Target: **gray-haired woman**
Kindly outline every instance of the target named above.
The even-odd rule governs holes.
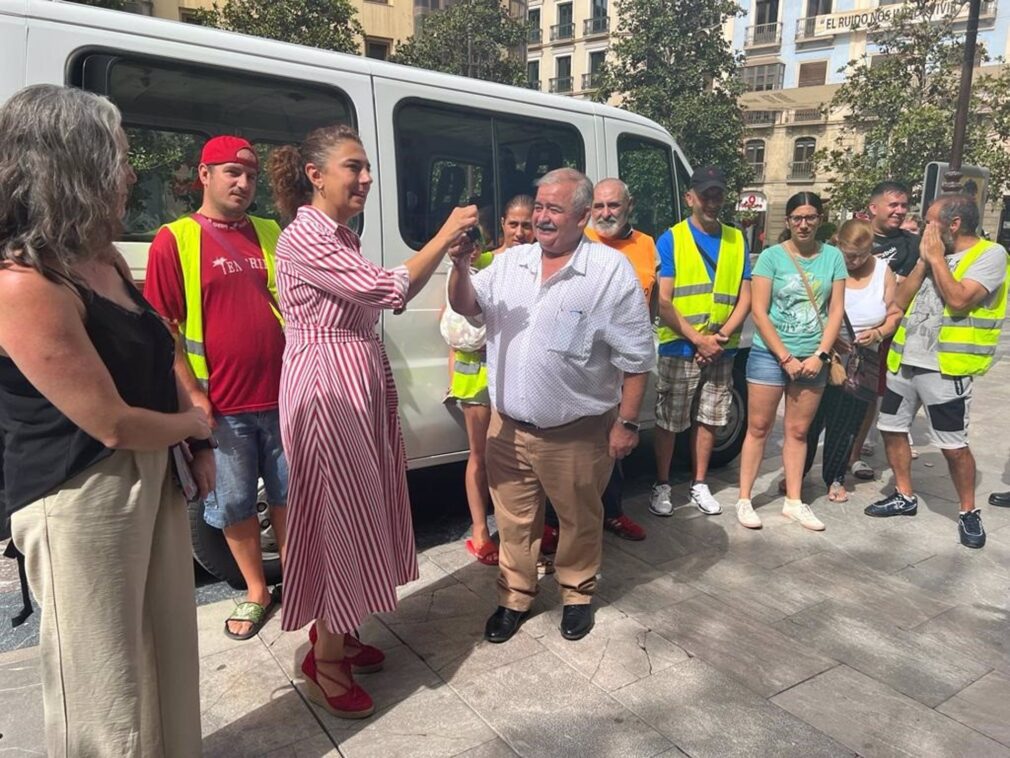
[[[47,749],[51,756],[196,756],[201,749],[197,636],[187,518],[183,494],[171,476],[169,447],[190,437],[194,448],[209,447],[210,429],[203,411],[192,408],[174,383],[174,337],[129,281],[129,271],[113,245],[135,177],[127,161],[127,144],[117,109],[104,98],[69,88],[38,84],[20,91],[0,107],[0,430],[3,436],[3,472],[13,541],[26,558],[29,583],[42,608],[41,654]],[[193,453],[192,472],[203,495],[213,485],[214,469],[210,450]]]

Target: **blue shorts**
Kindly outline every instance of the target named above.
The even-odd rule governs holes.
[[[827,365],[823,366],[818,375],[812,378],[799,378],[791,380],[776,358],[767,350],[755,346],[750,349],[746,366],[746,381],[754,384],[783,387],[790,383],[810,387],[824,387],[827,382]]]
[[[216,489],[206,497],[204,516],[206,523],[215,528],[221,529],[255,516],[258,492],[258,482],[261,477],[265,485],[267,501],[271,506],[285,506],[287,501],[288,469],[282,447],[278,409],[216,417],[215,435],[219,446],[215,453],[216,468]]]

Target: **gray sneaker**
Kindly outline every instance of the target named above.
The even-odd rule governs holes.
[[[671,498],[671,491],[670,484],[655,484],[652,489],[649,507],[650,512],[657,516],[668,517],[672,515],[673,511],[673,506]]]

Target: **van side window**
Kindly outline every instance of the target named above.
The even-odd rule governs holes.
[[[517,194],[535,194],[534,182],[550,170],[565,166],[584,170],[585,161],[583,140],[578,130],[571,125],[468,109],[453,108],[426,102],[410,101],[397,109],[394,119],[399,201],[399,221],[402,238],[412,249],[420,249],[438,230],[456,205],[477,204],[482,228],[487,243],[497,245],[500,240],[499,219],[504,205]]]
[[[199,208],[202,193],[197,184],[196,170],[202,145],[211,136],[226,134],[243,136],[253,144],[261,164],[252,214],[278,219],[263,167],[271,149],[282,144],[300,142],[313,128],[336,123],[355,124],[355,114],[349,97],[334,87],[168,60],[88,51],[73,62],[71,84],[107,96],[120,109],[130,145],[130,160],[138,179],[129,202],[124,239],[128,241],[150,241],[161,225]]]
[[[634,200],[632,223],[634,227],[656,238],[665,230],[677,222],[678,218],[674,185],[673,156],[670,146],[636,135],[625,133],[619,136],[617,144],[619,176],[627,185]]]
[[[691,214],[691,210],[687,203],[685,196],[690,186],[690,178],[692,174],[679,154],[675,153],[674,158],[676,171],[677,187],[677,201],[679,206],[680,212],[678,220],[682,220],[688,218]]]

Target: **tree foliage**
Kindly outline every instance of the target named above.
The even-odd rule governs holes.
[[[740,61],[723,34],[723,24],[743,12],[736,0],[617,0],[617,13],[620,20],[610,59],[604,67],[597,99],[604,102],[617,95],[621,106],[654,120],[666,128],[677,141],[694,167],[710,164],[719,165],[725,170],[732,187],[738,190],[750,179],[750,172],[741,153],[742,115],[737,100],[743,89],[738,76]]]
[[[964,44],[955,19],[967,6],[967,1],[950,4],[929,0],[908,0],[905,8],[895,13],[890,26],[871,28],[877,48],[872,65],[868,56],[850,62],[844,71],[846,78],[828,107],[843,112],[843,127],[834,145],[822,149],[813,157],[819,173],[827,175],[833,207],[839,211],[862,209],[874,184],[886,179],[896,178],[912,186],[913,199],[920,194],[925,165],[931,161],[946,161],[950,158]],[[1003,146],[1010,135],[1010,72],[975,78],[963,162],[988,168],[991,172],[989,198],[997,199],[1010,178],[1010,156]],[[945,16],[940,5],[950,6]]]
[[[357,53],[364,33],[353,5],[347,0],[227,0],[222,6],[215,2],[211,8],[195,10],[192,17],[196,23],[251,35],[341,52]]]
[[[413,36],[397,47],[391,61],[402,64],[490,81],[521,86],[526,83],[526,63],[519,55],[527,36],[528,24],[511,16],[504,4],[497,0],[459,0],[448,7],[426,15]]]

